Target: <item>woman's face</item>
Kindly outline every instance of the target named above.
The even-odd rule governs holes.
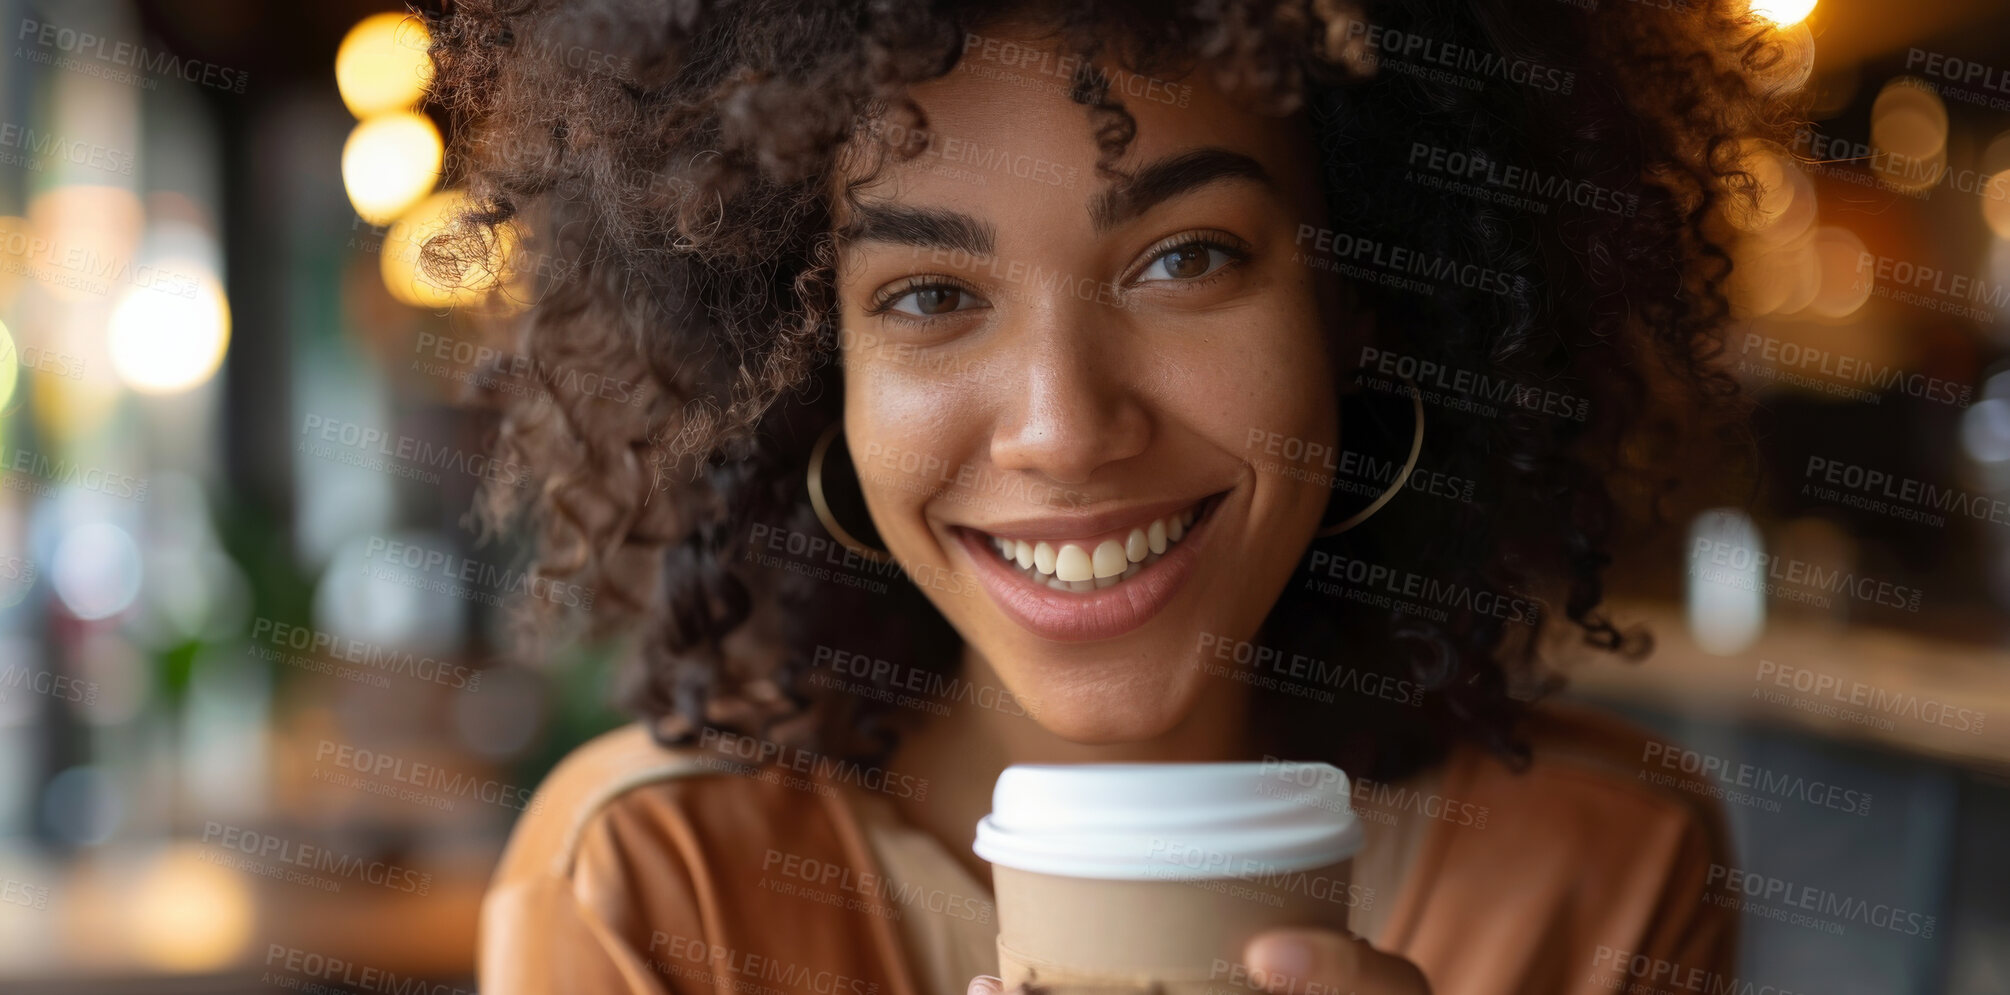
[[[1312,151],[1296,122],[1251,113],[1210,87],[1199,73],[1171,82],[1115,72],[1113,88],[1138,124],[1121,166],[1135,181],[1121,190],[1096,175],[1098,149],[1086,109],[1066,96],[1073,64],[1041,40],[972,37],[956,72],[915,89],[932,141],[919,156],[886,163],[842,220],[840,291],[846,437],[874,523],[890,551],[1015,696],[1038,702],[1040,723],[1071,741],[1103,743],[1149,738],[1171,730],[1204,694],[1233,694],[1215,650],[1252,638],[1319,524],[1329,491],[1278,472],[1278,451],[1333,452],[1338,433],[1329,297],[1297,251],[1298,225],[1323,219]],[[881,137],[897,143],[909,136],[883,123]]]

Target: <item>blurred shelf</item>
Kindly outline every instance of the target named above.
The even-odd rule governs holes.
[[[1843,626],[1826,617],[1779,615],[1768,617],[1763,634],[1750,646],[1728,657],[1706,651],[1692,639],[1680,605],[1621,601],[1612,606],[1612,617],[1624,627],[1643,623],[1655,637],[1654,654],[1637,664],[1603,658],[1568,670],[1572,694],[1620,701],[1662,711],[1686,711],[1795,728],[1835,740],[1858,741],[2010,775],[2010,652],[2003,648],[1859,626]]]
[[[371,977],[452,981],[473,976],[478,909],[499,852],[499,842],[471,841],[431,855],[423,867],[429,876],[423,896],[346,877],[335,892],[189,858],[191,853],[223,854],[183,840],[170,846],[108,847],[62,862],[32,851],[0,849],[0,879],[29,883],[10,904],[0,904],[0,992],[240,991],[248,979],[262,989],[337,983],[344,977],[314,973],[347,964]],[[22,904],[20,893],[44,900]]]

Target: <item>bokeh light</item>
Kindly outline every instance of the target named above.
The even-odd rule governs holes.
[[[176,973],[220,970],[238,960],[251,942],[257,917],[255,899],[243,877],[218,863],[204,847],[193,843],[180,843],[164,848],[137,880],[126,907],[128,929],[141,956],[154,967]]]
[[[418,113],[395,113],[373,117],[357,125],[345,144],[342,157],[342,176],[350,200],[359,217],[372,225],[388,225],[432,190],[439,177],[444,155],[441,135],[430,119]]]
[[[1809,16],[1817,5],[1817,0],[1752,0],[1749,7],[1751,13],[1772,22],[1775,26],[1784,27],[1797,24]]]
[[[473,305],[506,285],[510,276],[509,267],[520,245],[511,228],[478,232],[479,239],[473,243],[475,251],[464,251],[455,257],[459,269],[421,266],[421,252],[427,240],[447,229],[467,205],[464,191],[444,191],[433,196],[399,220],[387,233],[381,249],[382,274],[387,290],[396,300],[415,307],[440,308]]]
[[[1979,463],[1994,464],[2010,461],[2010,400],[1992,397],[1970,406],[1963,414],[1961,425],[1962,446],[1969,458]]]
[[[1996,134],[1985,146],[1979,158],[1979,170],[1988,174],[2010,170],[2010,129]]]
[[[107,186],[70,185],[51,188],[33,197],[24,222],[0,234],[0,251],[7,253],[7,268],[18,268],[37,289],[58,300],[77,304],[102,300],[118,274],[126,274],[121,283],[139,279],[134,258],[143,228],[144,210],[138,197],[130,190]]]
[[[1755,237],[1763,245],[1776,246],[1797,240],[1811,228],[1818,213],[1818,199],[1812,183],[1786,150],[1771,142],[1749,140],[1741,143],[1736,159],[1738,166],[1746,175],[1738,180],[1734,195],[1725,199],[1724,216],[1736,228]]]
[[[59,301],[45,293],[28,294],[16,312],[21,328],[36,328],[45,347],[79,357],[86,374],[80,377],[44,376],[35,380],[22,413],[32,416],[36,429],[53,444],[79,444],[113,422],[127,393],[110,367],[107,331],[113,300],[95,295],[80,301]]]
[[[1981,209],[1986,223],[1998,238],[2010,240],[2010,167],[1990,177],[1983,185]]]
[[[1815,222],[1818,215],[1818,199],[1813,183],[1785,149],[1772,142],[1749,140],[1740,144],[1734,159],[1742,173],[1721,208],[1726,221],[1745,236],[1732,245],[1734,267],[1726,289],[1737,313],[1744,316],[1797,312],[1818,301],[1823,285],[1823,266],[1818,255]]]
[[[1804,22],[1783,28],[1773,33],[1776,57],[1754,72],[1755,83],[1769,94],[1797,91],[1806,86],[1814,71],[1816,48],[1812,32]]]
[[[186,274],[175,286],[188,290],[186,294],[159,288],[132,288],[123,294],[110,315],[107,339],[113,368],[123,382],[139,392],[155,394],[179,393],[208,381],[220,367],[228,347],[231,326],[228,301],[215,277],[184,261],[177,272]]]
[[[20,370],[20,358],[11,333],[4,322],[0,322],[0,417],[12,411]]]
[[[407,13],[387,12],[369,16],[353,27],[340,44],[334,65],[338,92],[351,113],[360,119],[384,112],[408,109],[421,99],[430,81],[432,65],[426,54],[430,39],[422,21]]]
[[[1910,77],[1897,77],[1883,86],[1871,110],[1871,141],[1874,151],[1873,171],[1887,184],[1902,191],[1916,193],[1934,187],[1945,168],[1949,118],[1943,101],[1926,83]]]
[[[1737,509],[1719,508],[1700,513],[1691,524],[1687,547],[1691,561],[1685,574],[1687,589],[1686,614],[1689,631],[1699,647],[1714,655],[1734,655],[1749,647],[1763,631],[1766,617],[1765,584],[1759,572],[1758,556],[1765,550],[1757,528],[1749,516]]]
[[[1851,230],[1835,226],[1824,226],[1816,231],[1811,250],[1819,276],[1819,291],[1806,307],[1808,311],[1823,318],[1838,319],[1851,315],[1865,304],[1875,288],[1874,274],[1865,270],[1861,263],[1865,248],[1863,241]]]
[[[99,522],[77,526],[64,535],[56,549],[51,570],[52,583],[57,594],[72,614],[84,619],[104,619],[122,612],[132,604],[140,588],[142,563],[138,547],[129,533],[114,524]]]

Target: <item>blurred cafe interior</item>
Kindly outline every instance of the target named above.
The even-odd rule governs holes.
[[[0,61],[0,992],[262,992],[317,979],[330,991],[392,990],[300,968],[315,957],[472,991],[478,901],[527,793],[570,748],[627,720],[612,702],[619,650],[575,640],[524,648],[502,605],[384,578],[416,556],[517,563],[509,537],[481,536],[470,520],[492,424],[462,399],[482,357],[456,309],[505,306],[430,280],[416,249],[458,202],[444,119],[426,105],[425,25],[398,6],[366,0],[277,5],[237,0],[0,0],[8,57]],[[1872,930],[1839,935],[1757,917],[1742,920],[1740,977],[1781,980],[1781,991],[1976,994],[2010,991],[2010,519],[2010,129],[2010,7],[1999,0],[1769,0],[1779,30],[1804,58],[1778,70],[1814,107],[1798,147],[1757,153],[1764,208],[1743,221],[1734,329],[1722,361],[1756,399],[1750,497],[1637,529],[1612,574],[1616,616],[1652,630],[1657,648],[1646,661],[1572,660],[1567,694],[1616,710],[1694,751],[1668,759],[1670,777],[1741,764],[1848,787],[1863,811],[1735,798],[1724,803],[1741,860],[1932,915],[1931,939]],[[347,782],[328,750],[436,767],[480,786],[455,796],[406,797]],[[437,460],[350,458],[402,450],[453,454]],[[273,856],[312,850],[312,871]]]

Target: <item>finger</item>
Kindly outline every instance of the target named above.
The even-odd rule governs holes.
[[[980,975],[971,980],[967,989],[967,995],[1002,995],[1003,988],[1001,979],[993,976]]]
[[[1268,991],[1300,993],[1321,990],[1307,987],[1316,984],[1329,991],[1356,992],[1362,995],[1430,995],[1430,985],[1418,968],[1404,958],[1379,951],[1363,939],[1325,930],[1290,929],[1265,932],[1252,940],[1245,950],[1244,960],[1253,978]]]

